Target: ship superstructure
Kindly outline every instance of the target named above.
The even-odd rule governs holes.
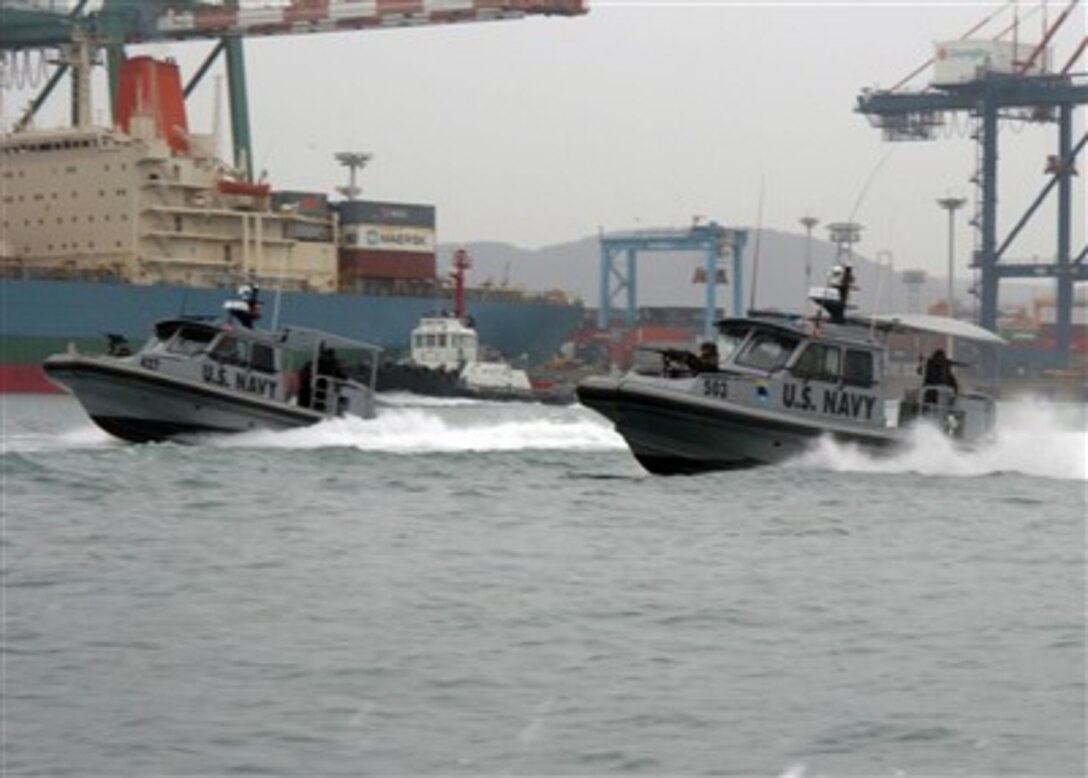
[[[71,343],[88,352],[104,349],[106,332],[137,338],[158,319],[218,311],[224,296],[243,282],[255,282],[270,292],[268,319],[274,326],[281,313],[302,326],[348,332],[391,349],[400,346],[406,331],[449,290],[437,272],[435,207],[431,205],[360,201],[353,185],[344,202],[331,202],[323,192],[275,191],[263,177],[254,180],[242,42],[251,35],[280,35],[586,13],[582,0],[467,0],[397,3],[349,0],[280,0],[243,4],[178,0],[75,0],[69,3],[0,0],[0,67],[6,83],[19,83],[36,50],[41,65],[52,62],[50,77],[0,143],[0,299],[5,314],[0,339],[0,391],[49,391],[40,361]],[[582,319],[581,303],[553,294],[484,300],[476,309],[481,334],[502,351],[548,358]],[[189,128],[184,101],[222,55],[228,89],[230,146],[223,156],[217,147],[217,133],[200,134]],[[218,45],[184,85],[174,62],[128,55],[124,47],[140,41],[218,39]],[[34,117],[64,76],[71,74],[71,127],[36,129]],[[91,104],[91,69],[102,60],[108,68],[110,126],[103,126]]]
[[[188,133],[177,65],[142,57],[125,61],[121,82],[122,104],[118,129],[85,126],[7,134],[0,141],[4,238],[0,252],[5,277],[105,279],[140,285],[172,283],[204,287],[227,286],[244,276],[275,277],[283,287],[330,293],[337,288],[337,223],[330,213],[304,216],[297,207],[281,206],[268,185],[242,182],[216,156],[212,136]]]

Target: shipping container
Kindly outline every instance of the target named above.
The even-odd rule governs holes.
[[[375,251],[418,253],[429,253],[433,258],[436,248],[435,232],[430,229],[392,225],[370,224],[354,224],[343,226],[343,243],[345,247]]]
[[[366,201],[346,201],[336,205],[343,225],[359,224],[376,225],[395,225],[427,228],[432,230],[436,227],[435,206],[427,205]]]
[[[409,253],[400,251],[363,250],[346,248],[339,252],[339,268],[341,283],[348,283],[362,279],[383,279],[434,280],[436,271],[435,257],[433,253]]]
[[[985,40],[958,40],[936,43],[932,84],[936,86],[951,86],[969,83],[990,74],[1016,75],[1036,50],[1036,44],[1019,43]],[[1049,71],[1049,50],[1043,50],[1028,70],[1025,75],[1038,75]]]

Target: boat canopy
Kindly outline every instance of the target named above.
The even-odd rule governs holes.
[[[320,344],[328,347],[339,348],[361,349],[377,353],[381,351],[381,347],[371,343],[315,329],[300,327],[289,327],[274,331],[270,330],[247,329],[242,327],[226,328],[220,323],[202,319],[176,318],[160,321],[155,326],[155,336],[160,340],[167,340],[182,328],[187,339],[195,339],[207,342],[222,332],[229,332],[236,337],[278,345],[293,350],[311,350]]]
[[[870,317],[872,321],[888,329],[898,329],[919,331],[987,343],[1004,344],[1005,340],[991,331],[970,323],[948,317],[919,314],[881,314]]]

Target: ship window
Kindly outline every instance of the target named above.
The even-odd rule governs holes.
[[[782,333],[770,331],[756,332],[736,360],[737,364],[762,370],[771,371],[779,369],[785,365],[798,343],[798,339]]]
[[[169,344],[167,350],[173,353],[189,355],[200,352],[211,340],[215,333],[209,330],[181,327]]]
[[[837,381],[840,375],[841,351],[839,347],[816,343],[810,343],[801,354],[790,370],[795,376],[808,380]]]
[[[436,344],[435,335],[431,334],[427,334],[425,337],[426,345],[427,347],[434,348]]]
[[[258,343],[252,343],[251,350],[250,366],[254,369],[262,372],[271,373],[275,372],[274,350],[266,344]]]
[[[245,365],[247,361],[246,354],[246,344],[234,337],[229,335],[224,335],[218,341],[211,352],[210,356],[214,359],[225,364],[240,365]]]
[[[846,354],[843,373],[844,381],[848,384],[866,387],[872,386],[874,381],[872,353],[864,350],[847,349]]]
[[[441,334],[437,336],[438,340],[438,348],[445,348],[447,345],[447,338],[445,334]]]
[[[730,358],[746,338],[750,330],[749,326],[745,325],[743,326],[723,326],[717,339],[717,346],[719,357],[719,364]]]

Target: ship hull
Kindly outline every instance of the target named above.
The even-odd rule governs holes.
[[[84,352],[105,351],[105,333],[117,333],[139,343],[155,321],[173,316],[218,316],[229,293],[226,289],[202,289],[171,285],[140,286],[109,282],[4,279],[0,284],[0,301],[4,310],[4,327],[0,337],[0,392],[56,392],[40,368],[46,356],[66,350],[71,342]],[[287,320],[298,326],[345,333],[369,341],[389,351],[405,350],[407,334],[420,318],[443,304],[430,297],[388,296],[283,292],[266,289],[263,325]],[[582,320],[582,305],[530,301],[502,301],[480,300],[469,302],[482,338],[505,354],[541,361],[553,355]]]
[[[651,473],[662,475],[694,474],[713,471],[742,469],[780,463],[807,452],[824,433],[841,442],[857,445],[872,451],[887,451],[903,443],[903,438],[888,430],[865,432],[832,431],[810,423],[803,423],[779,414],[757,413],[748,408],[692,398],[685,392],[668,390],[666,381],[633,383],[595,376],[578,384],[577,397],[582,404],[611,420],[638,462]]]
[[[110,434],[127,441],[139,443],[163,441],[186,435],[208,433],[237,433],[260,429],[279,430],[311,425],[323,419],[324,415],[306,408],[289,406],[239,394],[99,357],[58,355],[45,360],[44,371],[50,380],[70,391],[79,401],[95,424]]]

